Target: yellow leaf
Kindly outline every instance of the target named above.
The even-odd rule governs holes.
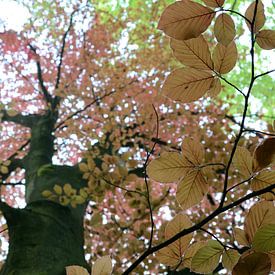
[[[79,168],[82,173],[88,172],[89,170],[88,165],[87,164],[82,162],[83,163],[79,163]]]
[[[215,36],[216,37],[218,42],[227,47],[234,38],[236,34],[235,26],[234,22],[231,17],[231,16],[225,13],[221,13],[217,18],[215,22],[214,28],[214,32]]]
[[[96,260],[92,268],[92,272],[91,275],[110,275],[112,272],[112,262],[110,256],[104,256]]]
[[[202,199],[207,191],[209,187],[201,171],[199,170],[191,170],[178,184],[176,196],[176,198],[182,209],[187,209],[199,203]]]
[[[175,57],[183,64],[190,67],[200,70],[213,70],[213,63],[209,49],[208,42],[204,39],[203,35],[200,35],[199,37],[187,40],[188,41],[182,41],[174,39],[171,39],[171,47],[173,51]]]
[[[75,266],[67,266],[66,269],[66,275],[89,275],[88,271],[84,268],[83,267],[74,265]]]
[[[238,146],[235,153],[233,160],[233,163],[234,165],[238,170],[240,174],[247,178],[251,177],[252,173],[252,157],[249,151],[244,147],[240,147]]]
[[[270,224],[275,223],[275,207],[272,202],[266,201],[262,201],[253,205],[250,209],[245,219],[244,225],[244,229],[249,243],[251,243],[257,230],[262,226],[266,224]]]
[[[232,271],[232,275],[270,275],[271,263],[270,259],[267,254],[261,253],[253,253],[248,255],[244,254],[240,257],[239,261]]]
[[[79,195],[75,195],[73,198],[73,201],[77,204],[82,204],[87,200],[85,198]]]
[[[73,189],[71,185],[67,183],[65,184],[64,184],[63,188],[65,195],[68,195],[66,196],[70,197],[76,194],[76,189]]]
[[[147,173],[149,177],[156,181],[167,183],[176,181],[183,176],[184,176],[191,166],[190,165],[179,153],[175,152],[167,152],[163,154],[158,158],[150,162],[147,168]]]
[[[275,30],[261,30],[256,36],[256,41],[259,46],[263,49],[268,50],[274,49],[275,47]]]
[[[204,3],[208,6],[216,8],[218,7],[222,7],[223,3],[224,5],[225,0],[203,0]]]
[[[0,167],[0,172],[3,174],[8,174],[9,172],[8,167],[3,165],[1,166]]]
[[[177,69],[172,72],[167,78],[162,88],[163,95],[168,97],[173,100],[179,101],[183,103],[188,103],[197,100],[203,96],[210,88],[213,78],[212,74],[209,72],[196,70],[191,68],[180,68],[182,69]]]
[[[48,197],[52,195],[52,192],[48,190],[44,190],[42,193],[43,198],[44,197]]]
[[[62,193],[62,187],[59,185],[54,185],[53,189],[57,195],[61,195]]]
[[[224,249],[222,245],[218,242],[213,240],[209,240],[211,241],[208,241],[207,245],[199,249],[193,257],[192,259],[191,266],[191,270],[198,273],[210,273],[214,271],[218,264],[220,259],[220,257]]]
[[[215,97],[220,93],[222,86],[221,87],[221,82],[219,78],[214,78],[211,84],[210,88],[207,92],[207,93],[209,96],[214,98]]]
[[[267,252],[275,250],[275,224],[265,224],[258,229],[255,234],[252,243],[252,248],[260,252]],[[275,217],[274,215],[273,218]]]
[[[87,189],[85,188],[86,189],[82,188],[79,190],[80,197],[81,196],[86,199],[88,196]]]
[[[237,61],[238,55],[237,49],[234,41],[233,41],[227,46],[225,46],[220,43],[218,43],[214,49],[213,56],[214,67],[217,72],[223,74],[230,72],[234,67]]]
[[[239,228],[234,228],[234,235],[235,239],[238,243],[239,245],[248,246],[250,245],[248,241],[246,236],[245,231]]]
[[[185,40],[197,37],[207,29],[211,22],[215,14],[213,10],[198,3],[188,0],[181,0],[183,1],[178,1],[168,6],[162,14],[160,20],[158,24],[158,29],[162,30],[169,36],[179,40]]]
[[[13,117],[17,115],[19,113],[17,111],[13,109],[11,109],[7,110],[7,112],[8,116]]]
[[[206,243],[204,242],[196,242],[192,244],[191,244],[186,251],[186,253],[184,255],[184,259],[183,263],[184,267],[191,269],[191,262],[193,257],[200,248],[206,245]]]
[[[266,19],[265,17],[264,10],[264,6],[262,2],[262,1],[259,0],[258,2],[255,20],[253,30],[254,33],[257,33],[264,25]],[[245,17],[252,22],[255,12],[256,5],[256,1],[254,1],[254,2],[250,4],[245,13]],[[250,23],[245,20],[248,27],[251,32],[252,28],[252,27]]]
[[[204,155],[204,149],[201,144],[197,139],[186,137],[183,141],[181,147],[181,151],[184,158],[185,158],[191,163],[195,166],[196,166],[200,165],[203,161]]]
[[[275,172],[274,170],[272,171],[267,170],[260,172],[251,182],[251,186],[253,191],[257,191],[261,189],[265,188],[275,183]],[[260,197],[266,200],[270,200],[271,201],[275,200],[275,196],[274,193],[270,192],[268,192],[266,193],[261,195]],[[275,192],[275,188],[271,191]]]
[[[258,171],[266,167],[275,162],[275,138],[267,138],[269,139],[265,139],[260,145],[258,145],[254,152],[253,156],[256,161],[256,167],[254,167],[254,170]]]
[[[240,255],[236,250],[232,249],[227,249],[229,250],[225,250],[222,256],[222,261],[223,267],[227,269],[228,270],[232,270],[233,268],[237,263],[240,257]]]
[[[64,206],[68,205],[70,203],[70,199],[66,196],[62,195],[64,196],[59,196],[58,201],[59,199],[60,204]]]
[[[165,229],[165,239],[168,239],[172,237],[183,230],[183,229],[191,227],[192,224],[190,220],[187,215],[182,214],[178,214],[168,223]],[[193,233],[192,233],[180,238],[168,246],[173,250],[174,253],[180,257],[182,257],[183,254],[189,245],[192,239],[193,235]]]

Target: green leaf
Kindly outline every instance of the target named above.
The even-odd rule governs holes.
[[[256,251],[265,252],[275,250],[275,224],[267,224],[263,226],[256,231],[254,238],[252,242],[252,246]]]
[[[218,265],[219,263],[220,257],[223,252],[224,248],[223,247],[219,242],[214,240],[210,240],[207,244],[207,245],[199,249],[192,259],[191,266],[191,270],[198,273],[208,273],[213,272]]]

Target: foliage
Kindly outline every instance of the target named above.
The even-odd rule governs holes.
[[[245,9],[236,1],[213,0],[193,1],[120,1],[114,6],[112,1],[86,1],[62,1],[21,1],[31,14],[31,19],[20,34],[7,29],[0,35],[4,78],[1,82],[1,143],[0,148],[1,202],[0,207],[9,224],[9,205],[15,207],[17,198],[24,198],[28,208],[41,201],[64,207],[81,226],[84,217],[85,253],[93,274],[128,274],[133,271],[139,274],[160,274],[165,272],[179,274],[210,273],[222,268],[233,274],[251,274],[260,269],[263,275],[275,270],[274,190],[275,130],[272,102],[272,70],[265,70],[262,51],[275,49],[275,31],[269,28],[268,11],[264,1],[244,2]],[[89,274],[87,265],[72,260],[61,267],[70,275]],[[242,34],[248,34],[249,45],[241,45]],[[168,47],[168,40],[157,31],[156,27],[169,37],[173,58]],[[255,97],[261,100],[255,113],[253,103]]]

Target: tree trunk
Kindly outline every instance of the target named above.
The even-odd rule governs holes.
[[[0,273],[2,275],[62,275],[66,274],[65,267],[71,265],[79,265],[88,268],[87,263],[85,262],[83,246],[84,242],[83,235],[83,226],[74,216],[69,207],[65,207],[50,201],[42,200],[28,204],[26,208],[22,209],[14,209],[3,203],[2,202],[1,208],[6,219],[9,230],[9,253],[3,268]]]

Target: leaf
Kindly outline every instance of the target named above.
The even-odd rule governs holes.
[[[214,49],[213,56],[214,67],[216,71],[222,74],[224,74],[230,72],[234,67],[237,61],[238,55],[236,45],[234,41],[233,41],[226,47],[220,43],[218,43]]]
[[[191,227],[192,224],[190,220],[187,215],[182,214],[178,214],[168,223],[165,229],[165,240],[169,239],[175,235],[183,230],[183,229]],[[168,246],[172,249],[175,254],[180,256],[181,257],[189,245],[192,239],[193,235],[193,233],[192,233],[180,238]]]
[[[173,100],[179,101],[183,103],[188,103],[197,100],[203,96],[210,88],[212,81],[213,77],[211,73],[203,71],[199,71],[194,69],[188,68],[180,68],[182,69],[177,69],[170,74],[167,78],[162,88],[163,95]]]
[[[208,190],[209,187],[201,171],[199,170],[191,170],[178,184],[176,198],[182,209],[187,209],[197,204],[201,201]]]
[[[64,269],[66,269],[66,275],[89,275],[88,271],[84,268],[83,267],[74,265],[75,266],[68,266]]]
[[[214,28],[214,32],[215,36],[216,37],[218,42],[227,47],[234,38],[236,34],[235,25],[233,20],[231,16],[225,13],[221,13],[217,18],[215,22]]]
[[[248,239],[249,243],[251,243],[257,230],[262,226],[266,224],[268,224],[275,223],[275,218],[274,220],[275,214],[275,208],[272,202],[265,201],[261,201],[253,205],[250,209],[245,219],[244,225],[244,229]]]
[[[57,195],[61,195],[62,193],[62,187],[59,185],[54,185],[53,189]]]
[[[199,249],[192,259],[191,266],[191,270],[198,273],[209,273],[214,271],[218,264],[222,253],[224,248],[223,247],[219,242],[214,240],[209,240],[211,241],[208,241],[207,245]]]
[[[240,257],[240,255],[236,250],[232,249],[227,249],[229,250],[225,250],[222,256],[222,261],[223,267],[227,269],[228,270],[232,270],[233,268],[237,263]]]
[[[112,272],[112,261],[110,257],[111,256],[106,255],[96,260],[92,268],[92,272],[91,275],[110,275]]]
[[[248,246],[250,245],[248,241],[246,236],[245,231],[240,228],[234,228],[234,235],[235,239],[238,243],[239,245]]]
[[[242,256],[237,264],[234,268],[232,272],[232,275],[269,275],[270,271],[271,265],[270,259],[267,254],[261,253],[253,253],[251,254]]]
[[[168,152],[164,153],[158,158],[150,162],[147,168],[147,173],[149,177],[156,181],[167,183],[176,181],[180,178],[186,174],[186,173],[190,168],[190,163],[187,162],[185,158],[182,157],[180,153],[174,152]]]
[[[170,246],[168,246],[159,250],[156,254],[156,256],[159,262],[167,266],[173,267],[178,265],[181,260],[181,257],[172,250]]]
[[[257,191],[261,189],[265,188],[273,184],[275,184],[275,172],[274,170],[272,171],[267,170],[260,172],[251,182],[251,186],[253,191]],[[266,193],[261,195],[260,197],[266,200],[270,200],[271,201],[275,200],[275,196],[274,193],[270,192],[268,192]],[[274,192],[275,192],[275,188],[271,190]]]
[[[233,160],[233,162],[234,166],[238,169],[239,173],[246,178],[247,178],[251,177],[252,173],[252,160],[253,162],[250,152],[244,147],[242,147],[238,146],[235,153]]]
[[[199,37],[187,40],[188,41],[182,41],[174,39],[171,39],[171,47],[173,51],[175,57],[183,64],[190,67],[200,70],[212,70],[213,68],[213,63],[209,49],[208,42],[204,39],[203,35],[200,35]]]
[[[225,1],[226,0],[203,0],[204,3],[208,6],[216,8],[218,7],[222,7]]]
[[[214,78],[211,84],[210,88],[207,92],[207,93],[209,96],[214,98],[215,97],[220,93],[222,86],[221,87],[221,82],[219,78]]]
[[[211,22],[215,14],[213,10],[198,3],[188,0],[181,0],[183,1],[178,1],[168,6],[164,11],[161,16],[160,20],[158,24],[158,29],[162,30],[169,36],[179,40],[185,40],[197,37],[207,29]]]
[[[274,251],[270,251],[267,253],[271,261],[271,271],[275,271],[275,249]]]
[[[261,30],[256,36],[256,41],[259,46],[263,49],[268,50],[274,49],[275,47],[275,30]]]
[[[181,146],[181,150],[183,157],[187,159],[189,162],[195,166],[199,165],[203,162],[204,154],[204,149],[198,140],[192,138],[186,137],[183,141]]]
[[[3,165],[1,165],[0,168],[0,172],[3,174],[8,174],[9,172],[8,167]]]
[[[171,267],[176,266],[180,262],[185,251],[189,245],[193,236],[193,232],[189,234],[180,238],[171,244],[157,252],[156,256],[159,261],[164,264]],[[184,229],[190,227],[192,224],[190,220],[187,216],[188,215],[181,214],[177,214],[175,218],[168,223],[165,229],[165,238],[166,240],[172,237],[183,230]]]
[[[256,161],[256,165],[255,170],[260,170],[266,167],[271,164],[275,161],[275,138],[267,138],[269,139],[265,139],[255,150],[253,156]]]
[[[275,224],[267,224],[265,225],[264,225],[257,230],[254,236],[252,243],[252,249],[253,247],[256,251],[263,252],[268,252],[274,250],[275,250]],[[274,218],[275,216],[273,216],[273,220]]]
[[[188,268],[191,269],[191,262],[193,257],[200,248],[206,245],[206,243],[204,242],[196,242],[192,244],[188,247],[188,248],[185,254],[184,253],[184,258],[183,265]]]
[[[264,10],[264,6],[262,2],[262,1],[259,0],[258,2],[255,20],[253,30],[254,33],[257,33],[264,25],[266,19],[265,17]],[[245,13],[245,17],[252,23],[253,18],[255,13],[256,1],[254,1],[254,2],[250,4]],[[245,20],[248,27],[251,32],[252,28],[252,27],[250,23]]]

